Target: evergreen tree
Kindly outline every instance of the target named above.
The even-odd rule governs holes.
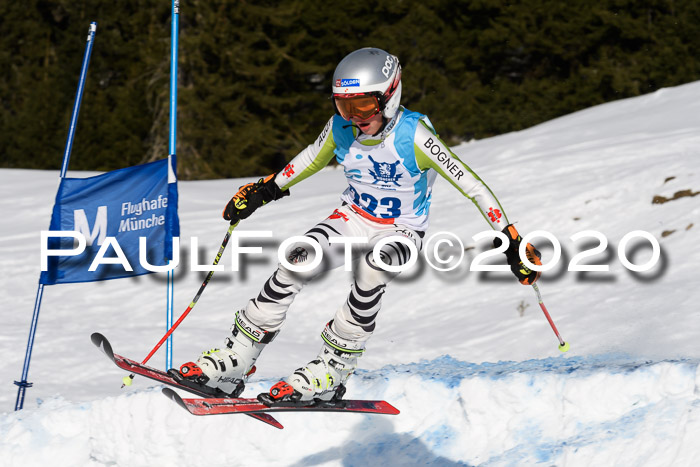
[[[403,103],[409,108],[428,114],[442,136],[452,143],[519,130],[592,105],[645,93],[699,79],[700,3],[686,0],[601,0],[593,2],[466,0],[378,0],[372,3],[350,2],[339,6],[307,0],[259,1],[190,0],[181,2],[178,122],[179,173],[182,178],[235,177],[261,175],[278,169],[315,138],[333,112],[330,100],[330,82],[335,64],[350,51],[367,46],[380,47],[399,56],[403,67]],[[0,3],[0,166],[57,169],[60,165],[89,22],[96,19],[98,26],[70,167],[74,170],[109,170],[154,160],[168,155],[170,2],[29,0]]]

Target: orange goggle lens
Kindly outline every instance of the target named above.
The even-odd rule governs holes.
[[[379,112],[379,103],[377,97],[372,95],[360,95],[356,96],[334,96],[334,101],[337,109],[341,116],[346,120],[350,120],[350,118],[355,117],[362,119],[367,119],[373,116]]]

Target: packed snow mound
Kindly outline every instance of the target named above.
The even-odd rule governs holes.
[[[387,366],[375,371],[360,371],[350,382],[349,393],[358,398],[382,398],[392,402],[401,412],[400,416],[315,413],[275,415],[286,428],[280,431],[243,415],[193,417],[161,394],[158,387],[76,405],[56,397],[34,408],[0,418],[0,458],[9,465],[47,465],[58,466],[103,465],[145,466],[162,465],[210,466],[215,465],[246,465],[246,460],[255,459],[254,465],[395,465],[611,465],[689,465],[700,457],[700,446],[695,442],[700,436],[700,366],[698,361],[636,361],[622,356],[604,355],[587,358],[580,357],[474,364],[447,356],[414,364]],[[249,385],[248,391],[263,390],[274,381],[258,380]]]

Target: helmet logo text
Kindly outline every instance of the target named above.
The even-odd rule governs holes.
[[[359,87],[360,85],[360,80],[358,79],[340,79],[340,84],[336,83],[337,88],[338,87]]]
[[[387,55],[387,57],[384,66],[382,67],[382,71],[383,75],[387,78],[389,78],[393,68],[394,64],[394,59],[391,55]]]

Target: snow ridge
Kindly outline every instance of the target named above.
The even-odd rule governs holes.
[[[700,362],[696,360],[637,361],[622,355],[604,355],[585,357],[556,357],[527,361],[474,364],[446,356],[413,364],[390,365],[374,371],[360,370],[350,382],[349,393],[358,398],[385,398],[402,411],[399,416],[328,414],[281,414],[276,417],[287,427],[281,432],[245,416],[193,417],[160,394],[158,386],[88,403],[72,404],[59,397],[44,401],[39,407],[0,417],[0,458],[12,465],[204,465],[245,464],[244,459],[255,459],[255,465],[316,465],[339,461],[346,465],[529,465],[537,463],[576,465],[606,464],[612,461],[627,465],[688,465],[700,456],[700,448],[693,440],[700,436]],[[248,385],[247,393],[265,390],[274,380],[257,380]],[[334,430],[333,440],[329,444],[328,430]],[[269,444],[280,445],[280,449],[269,449]]]

